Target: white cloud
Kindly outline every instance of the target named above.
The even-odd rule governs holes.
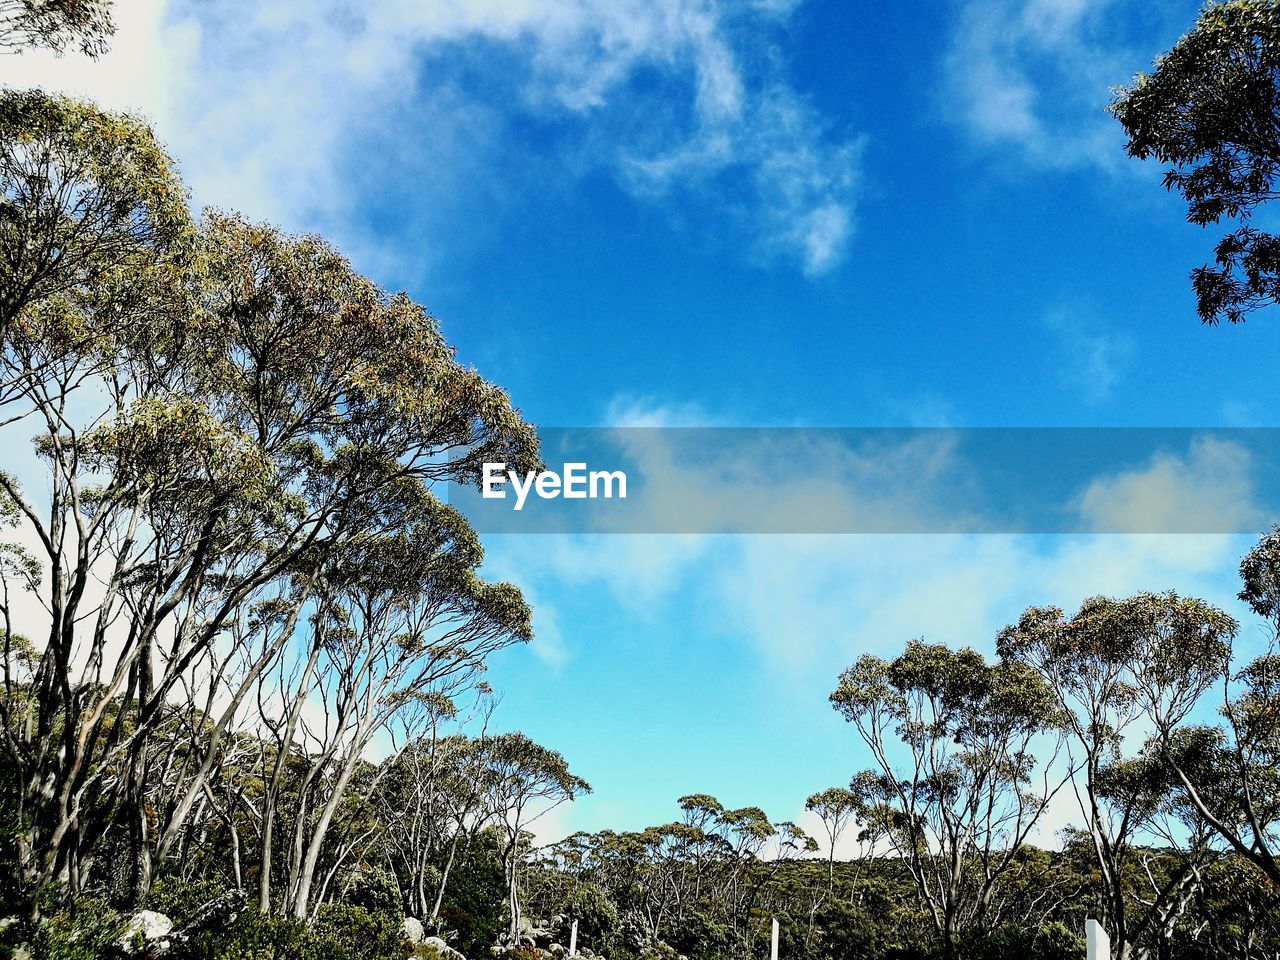
[[[1133,339],[1121,331],[1108,327],[1081,311],[1054,310],[1046,318],[1046,326],[1057,338],[1062,360],[1059,371],[1064,382],[1077,389],[1087,404],[1100,405],[1110,400],[1134,352]]]
[[[625,395],[617,395],[609,402],[604,415],[605,425],[612,428],[702,427],[727,425],[713,416],[703,407],[695,404],[661,403],[650,398]]]
[[[832,135],[822,117],[785,82],[770,39],[791,3],[732,4],[718,0],[587,0],[351,3],[347,0],[199,3],[188,0],[139,0],[119,6],[120,29],[112,51],[98,63],[31,52],[0,62],[0,79],[12,85],[38,84],[94,97],[107,105],[145,112],[181,162],[198,202],[233,207],[294,229],[318,229],[333,235],[365,260],[430,258],[459,207],[484,207],[505,190],[532,189],[546,171],[516,162],[530,182],[516,184],[496,171],[512,143],[511,126],[524,120],[551,121],[568,132],[556,148],[552,176],[604,166],[640,197],[658,199],[693,190],[702,202],[708,228],[727,223],[766,255],[794,260],[808,273],[820,273],[839,263],[853,229],[858,141]],[[401,227],[392,240],[372,234],[362,202],[391,207]],[[638,83],[658,83],[660,95],[646,94]],[[412,252],[398,250],[408,236],[417,242]]]
[[[1053,603],[1068,608],[1089,596],[1173,588],[1230,604],[1234,590],[1222,591],[1249,539],[1235,534],[1198,532],[1263,528],[1253,460],[1245,449],[1212,437],[1195,438],[1187,448],[1159,452],[1133,468],[1093,476],[1067,505],[1087,533],[1050,536],[958,533],[983,520],[946,512],[962,469],[948,432],[889,442],[859,456],[843,448],[815,446],[812,456],[798,455],[793,442],[774,455],[794,468],[762,471],[778,482],[757,488],[749,470],[699,475],[704,467],[680,464],[661,431],[634,432],[648,476],[660,475],[672,490],[645,498],[653,529],[727,529],[747,518],[774,514],[804,525],[777,529],[885,530],[880,534],[628,535],[505,536],[491,555],[501,557],[501,569],[534,586],[603,587],[623,606],[641,613],[654,609],[675,590],[694,589],[717,614],[723,630],[754,651],[766,669],[807,689],[817,677],[830,679],[860,652],[890,653],[915,636],[991,649],[996,631],[1030,604]],[[743,459],[757,465],[773,463],[765,434]],[[795,463],[829,463],[823,478],[808,477]],[[705,501],[689,502],[689,491],[706,490]]]
[[[685,142],[650,155],[624,157],[623,170],[629,183],[642,194],[665,195],[692,188],[706,192],[721,178],[746,172],[751,200],[738,214],[753,225],[760,252],[767,256],[781,254],[798,258],[806,275],[821,275],[840,262],[853,231],[853,212],[858,189],[862,140],[833,140],[824,134],[824,122],[812,107],[788,87],[776,83],[734,109],[706,111],[699,127]]]
[[[1185,26],[1170,21],[1179,11],[1156,11],[1158,5],[1124,4],[1109,0],[967,0],[957,18],[943,66],[945,89],[944,108],[977,144],[1034,166],[1061,169],[1088,166],[1117,170],[1124,159],[1122,131],[1106,112],[1113,87],[1126,81]]]
[[[1111,531],[1182,531],[1187,532],[1263,528],[1267,516],[1253,495],[1253,457],[1247,449],[1236,443],[1211,437],[1194,439],[1186,455],[1170,452],[1157,453],[1142,467],[1095,480],[1081,493],[1078,503],[1080,513],[1095,529]]]

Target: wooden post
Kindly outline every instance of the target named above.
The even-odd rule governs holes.
[[[569,949],[569,957],[576,956],[577,950],[578,919],[574,919],[572,922]]]
[[[771,960],[778,960],[779,948],[779,923],[775,916],[772,920],[771,943]]]
[[[1100,923],[1092,919],[1086,919],[1085,924],[1087,955],[1087,960],[1111,960],[1111,956],[1109,936]]]

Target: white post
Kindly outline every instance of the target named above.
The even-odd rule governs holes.
[[[771,951],[771,960],[778,960],[779,948],[779,923],[775,916],[772,920]]]
[[[572,922],[569,949],[569,956],[571,957],[576,955],[577,951],[576,947],[577,943],[578,924],[578,920],[575,918]]]
[[[1086,919],[1085,924],[1087,955],[1087,960],[1111,960],[1111,956],[1109,936],[1100,923],[1092,919]]]

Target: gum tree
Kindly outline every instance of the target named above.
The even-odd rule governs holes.
[[[834,885],[834,866],[835,848],[841,836],[858,809],[858,797],[848,788],[832,787],[814,794],[807,798],[805,808],[819,817],[828,838],[828,895],[832,892]]]
[[[329,829],[373,736],[396,720],[411,732],[407,742],[414,742],[439,716],[453,714],[452,700],[475,685],[491,653],[532,637],[529,608],[510,584],[487,584],[474,575],[482,555],[477,539],[461,517],[443,505],[428,503],[412,524],[396,534],[368,540],[338,558],[324,576],[324,590],[334,590],[334,600],[319,610],[310,627],[320,654],[308,688],[299,688],[295,695],[311,702],[322,720],[307,725],[301,743],[308,748],[303,796],[314,809],[300,808],[294,822],[294,857],[289,885],[294,918],[303,919],[311,913],[313,883]],[[392,768],[385,763],[361,792],[366,797],[376,790],[380,777]]]
[[[1119,91],[1111,109],[1125,130],[1129,155],[1169,165],[1163,183],[1186,200],[1188,222],[1204,226],[1232,220],[1236,227],[1216,244],[1215,261],[1191,272],[1198,312],[1204,323],[1241,322],[1250,311],[1275,303],[1280,293],[1280,237],[1253,226],[1253,214],[1277,196],[1280,154],[1280,7],[1267,0],[1231,0],[1205,6],[1194,26],[1168,53],[1157,60],[1151,73],[1141,74]]]
[[[982,927],[1000,884],[1033,827],[1064,781],[1054,778],[1052,759],[1060,742],[1058,711],[1049,687],[1034,671],[1020,664],[1003,662],[990,665],[973,649],[952,650],[915,639],[891,662],[867,654],[843,672],[830,699],[836,709],[857,729],[878,767],[858,779],[868,789],[868,816],[904,862],[949,956],[954,953],[958,933],[967,925]],[[1050,750],[1050,758],[1041,764],[1031,751],[1038,741]]]
[[[4,203],[0,245],[19,265],[0,292],[0,416],[11,433],[36,434],[34,453],[44,475],[40,496],[29,496],[14,476],[0,474],[0,498],[40,571],[40,579],[7,576],[5,618],[29,643],[4,658],[3,742],[16,780],[21,883],[29,894],[58,877],[76,891],[104,834],[116,823],[132,831],[135,896],[146,895],[153,856],[170,854],[256,681],[315,610],[316,588],[333,558],[377,538],[404,536],[424,517],[448,533],[432,488],[449,479],[472,483],[485,459],[537,465],[537,439],[500,390],[457,362],[433,318],[403,294],[389,294],[359,275],[329,245],[210,211],[197,232],[186,215],[181,184],[144,125],[59,98],[7,93],[0,96],[0,124],[7,124],[0,174]],[[172,698],[222,684],[176,779],[162,784],[163,821],[151,850],[156,731],[171,715]],[[477,580],[458,574],[437,599],[461,603],[483,591]]]
[[[503,828],[505,839],[502,856],[507,875],[508,895],[508,940],[514,947],[519,941],[521,910],[518,882],[527,826],[562,803],[592,790],[588,782],[571,773],[563,756],[557,752],[538,744],[519,732],[497,735],[487,744],[486,755],[487,804],[494,817]]]
[[[1178,711],[1153,709],[1153,721],[1166,759],[1194,810],[1226,841],[1230,849],[1258,869],[1274,884],[1280,884],[1280,864],[1276,861],[1280,843],[1280,701],[1280,657],[1274,646],[1280,622],[1280,527],[1265,536],[1242,560],[1239,569],[1242,585],[1239,596],[1270,628],[1273,641],[1266,651],[1232,674],[1225,654],[1221,664],[1225,727],[1196,728],[1189,733],[1180,727]],[[1190,735],[1195,749],[1186,749]]]
[[[1191,836],[1199,840],[1178,869],[1152,891],[1152,897],[1136,919],[1131,913],[1127,874],[1140,856],[1139,840],[1167,809],[1173,784],[1166,769],[1168,736],[1138,755],[1123,756],[1125,738],[1145,722],[1172,736],[1223,673],[1237,624],[1225,613],[1203,602],[1171,593],[1143,593],[1127,599],[1091,598],[1069,619],[1056,607],[1028,608],[1017,623],[1005,628],[998,637],[998,651],[1008,662],[1024,664],[1044,677],[1060,709],[1076,776],[1073,780],[1101,878],[1100,891],[1104,918],[1120,956],[1129,956],[1171,910],[1177,910],[1191,894],[1198,862],[1208,851],[1204,836],[1192,829]]]

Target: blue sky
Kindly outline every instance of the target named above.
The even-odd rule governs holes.
[[[407,290],[438,316],[461,357],[507,388],[530,420],[547,427],[624,423],[752,425],[1275,425],[1277,325],[1265,314],[1239,329],[1202,328],[1195,316],[1186,274],[1209,256],[1215,233],[1188,226],[1155,167],[1126,160],[1118,126],[1104,114],[1110,86],[1124,82],[1192,24],[1198,3],[1124,0],[950,0],[912,5],[710,0],[381,3],[138,0],[123,10],[114,52],[98,64],[28,55],[0,63],[0,80],[65,88],[146,113],[181,165],[198,203],[232,207],[291,229],[323,231],[380,283]],[[840,668],[866,649],[888,654],[912,636],[989,648],[994,630],[1034,601],[1070,606],[1092,592],[1174,587],[1232,604],[1232,569],[1248,539],[1213,537],[640,537],[490,539],[490,569],[530,592],[539,640],[496,661],[490,679],[505,695],[499,718],[562,751],[597,793],[546,820],[545,832],[668,820],[681,793],[712,792],[731,804],[761,804],[775,819],[796,818],[807,793],[844,780],[867,761],[825,699]],[[1232,482],[1249,498],[1249,466],[1201,462],[1190,450],[1183,468],[1136,478],[1190,496],[1198,484]]]

